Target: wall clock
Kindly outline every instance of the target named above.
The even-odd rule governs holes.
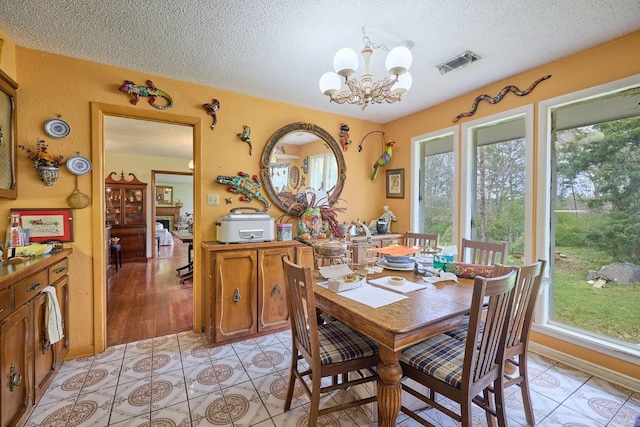
[[[299,169],[297,166],[293,166],[290,168],[289,175],[289,182],[290,186],[294,189],[298,187],[300,178]]]

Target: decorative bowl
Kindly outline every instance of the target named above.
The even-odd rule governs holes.
[[[411,259],[409,255],[401,256],[394,256],[385,254],[384,257],[387,262],[395,264],[406,264],[411,262]]]

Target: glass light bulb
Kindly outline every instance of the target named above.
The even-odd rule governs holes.
[[[355,73],[359,62],[358,57],[356,53],[353,49],[347,48],[342,48],[336,53],[334,57],[333,62],[334,71],[338,74],[344,77],[348,77]]]
[[[392,86],[391,90],[394,94],[398,95],[402,95],[406,93],[410,88],[412,84],[412,77],[409,72],[405,72],[405,73],[399,76],[397,82]]]
[[[193,171],[194,169],[194,161],[192,160],[191,159],[188,163],[188,168]]]
[[[321,91],[324,95],[331,96],[338,92],[341,86],[341,80],[337,73],[329,72],[325,72],[321,77],[319,82],[319,86]]]
[[[390,51],[387,56],[385,62],[386,67],[389,73],[393,75],[399,75],[403,74],[407,72],[412,63],[412,55],[410,51],[407,47],[403,46],[397,46]]]

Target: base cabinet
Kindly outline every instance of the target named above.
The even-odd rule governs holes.
[[[40,256],[21,264],[17,268],[4,264],[0,266],[0,399],[0,427],[22,426],[31,409],[50,385],[68,351],[68,333],[67,329],[69,285],[67,256],[72,250],[65,249],[59,253]],[[47,296],[40,291],[48,285],[54,286],[61,313],[64,335],[63,339],[51,345],[48,338],[45,310],[47,305]]]
[[[33,368],[32,323],[31,303],[27,303],[12,312],[0,325],[0,365],[2,385],[0,389],[0,427],[17,426],[22,426],[33,405],[33,379],[32,372]]]
[[[206,242],[203,245],[203,278],[204,294],[203,303],[204,333],[210,341],[215,343],[236,341],[280,330],[290,328],[282,264],[282,257],[287,256],[292,260],[297,242],[271,242],[228,245]]]

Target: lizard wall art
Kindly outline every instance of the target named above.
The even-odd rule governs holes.
[[[148,86],[137,86],[133,81],[125,80],[123,84],[119,87],[119,91],[130,94],[132,97],[131,104],[136,105],[141,97],[149,97],[149,104],[158,109],[168,109],[172,107],[173,101],[170,95],[156,87],[151,80],[147,80],[146,82]],[[154,103],[158,97],[164,98],[167,102],[167,105],[161,105]]]

